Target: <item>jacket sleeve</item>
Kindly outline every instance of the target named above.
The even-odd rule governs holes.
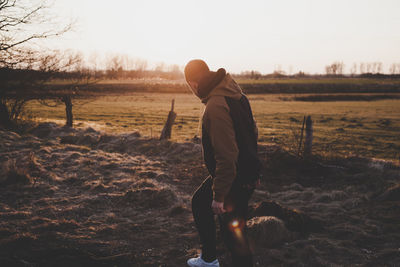
[[[214,101],[206,108],[206,124],[208,132],[214,152],[216,164],[215,176],[213,180],[213,199],[219,202],[223,202],[226,195],[227,195],[236,176],[236,165],[239,152],[237,144],[232,120],[229,113],[229,108],[225,100],[222,96],[218,101]]]

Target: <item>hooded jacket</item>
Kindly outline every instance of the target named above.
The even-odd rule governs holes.
[[[200,81],[197,94],[204,104],[206,105],[202,120],[202,138],[203,154],[204,160],[210,174],[213,178],[213,199],[219,202],[223,202],[232,185],[235,180],[241,184],[251,184],[258,178],[261,165],[257,155],[257,129],[247,97],[243,93],[240,87],[224,69],[220,69],[216,72],[211,72]]]

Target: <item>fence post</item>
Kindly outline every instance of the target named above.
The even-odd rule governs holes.
[[[311,118],[311,116],[307,116],[306,121],[306,128],[305,132],[306,132],[304,148],[304,156],[306,157],[311,156],[312,152],[313,133],[313,122]]]
[[[175,100],[173,99],[172,98],[171,108],[170,113],[169,111],[168,117],[160,136],[160,140],[169,139],[171,138],[171,133],[174,122],[177,115],[174,111],[174,104]]]
[[[306,116],[304,116],[302,125],[301,134],[300,140],[299,142],[298,151],[297,155],[300,156],[302,143],[303,141],[303,137],[305,122],[306,120]]]

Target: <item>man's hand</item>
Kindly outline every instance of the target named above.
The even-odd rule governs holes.
[[[218,202],[214,200],[213,200],[211,205],[212,209],[215,214],[221,214],[225,212],[227,211],[224,208],[224,203],[222,202]]]

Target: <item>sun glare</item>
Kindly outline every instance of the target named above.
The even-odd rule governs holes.
[[[60,48],[72,48],[89,54],[95,50],[101,53],[110,52],[127,54],[156,62],[182,65],[192,58],[206,58],[210,66],[216,68],[222,65],[234,72],[254,69],[263,72],[271,72],[278,67],[287,70],[313,72],[323,72],[325,65],[335,61],[342,61],[349,66],[355,62],[370,61],[381,61],[386,66],[400,59],[399,49],[400,37],[395,30],[400,27],[396,9],[400,5],[395,1],[386,1],[385,5],[378,1],[371,1],[367,4],[360,0],[348,1],[318,1],[314,0],[294,1],[263,1],[259,0],[243,1],[180,0],[162,1],[153,0],[143,1],[115,1],[112,5],[107,1],[58,0],[56,4],[57,12],[64,18],[77,17],[78,25],[77,30],[62,42],[58,40],[52,44]]]

